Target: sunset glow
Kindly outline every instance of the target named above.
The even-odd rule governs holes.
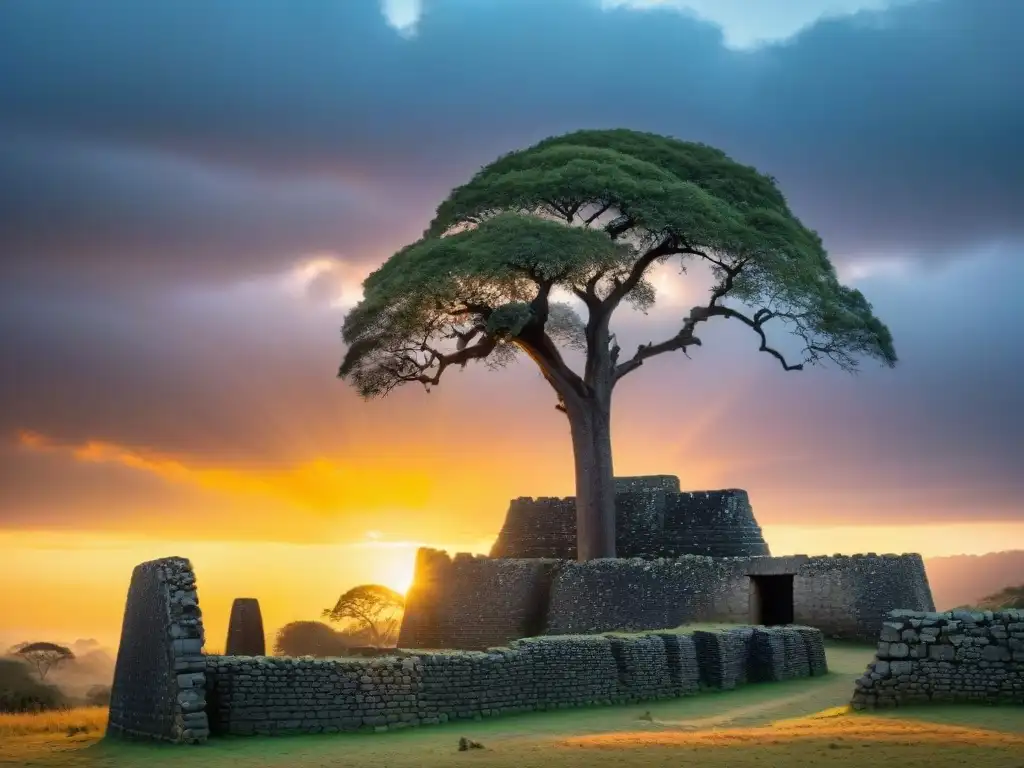
[[[361,583],[380,583],[404,594],[411,584],[416,551],[419,545],[486,555],[491,540],[427,539],[420,541],[376,541],[367,539],[346,544],[289,544],[265,542],[211,542],[89,534],[27,533],[0,533],[0,580],[10,584],[19,574],[32,573],[32,579],[18,588],[0,592],[0,615],[18,617],[18,621],[0,624],[0,646],[38,636],[55,637],[70,642],[79,637],[93,637],[108,645],[116,644],[124,601],[133,566],[143,561],[172,555],[190,557],[196,569],[208,640],[212,648],[223,647],[231,603],[236,597],[258,597],[270,636],[283,624],[297,620],[317,620],[344,590]],[[957,524],[931,527],[925,535],[915,526],[872,527],[842,526],[764,526],[774,555],[917,551],[928,557],[958,554],[981,554],[1005,548],[1005,542],[1024,541],[1024,524],[978,525]],[[437,530],[453,529],[452,521],[438,520]]]
[[[291,620],[315,620],[351,587],[375,583],[407,591],[418,547],[488,553],[513,498],[575,495],[572,431],[547,378],[527,355],[494,369],[480,361],[449,365],[436,386],[409,382],[371,401],[337,375],[347,348],[340,332],[371,274],[396,294],[375,307],[405,306],[409,257],[389,279],[381,265],[425,236],[449,195],[495,159],[568,131],[620,128],[693,142],[688,150],[638,158],[607,146],[571,147],[572,195],[595,178],[603,200],[622,175],[659,188],[643,202],[633,191],[593,218],[583,260],[602,250],[603,222],[650,202],[651,238],[690,228],[720,247],[719,222],[729,221],[727,242],[764,258],[779,284],[757,299],[745,291],[773,283],[763,275],[737,282],[717,307],[779,303],[800,282],[809,314],[775,314],[762,325],[707,308],[717,276],[697,254],[655,252],[641,287],[626,297],[609,322],[622,360],[643,362],[615,383],[610,430],[615,475],[674,474],[685,491],[745,489],[773,555],[919,552],[927,558],[1024,550],[1024,301],[1020,88],[999,73],[1018,71],[1024,2],[620,0],[322,2],[299,14],[287,3],[116,3],[63,3],[51,10],[0,0],[0,73],[0,138],[0,586],[0,642],[117,639],[131,570],[142,561],[179,554],[195,564],[211,649],[222,647],[232,599],[258,597],[269,635]],[[833,331],[870,314],[892,332],[881,361],[862,360],[856,375],[812,361],[815,349],[790,324],[815,315]],[[826,273],[817,237],[845,287],[825,312],[813,276]],[[524,176],[502,176],[487,191],[511,196],[492,207],[527,206]],[[1011,556],[977,581],[998,590],[1020,574]],[[745,168],[728,178],[725,161],[693,146],[711,145]],[[575,284],[550,297],[583,309]],[[560,176],[558,148],[536,185]],[[565,346],[565,364],[584,373],[580,349]],[[807,246],[807,274],[789,257]],[[782,367],[771,350],[806,367]],[[985,595],[957,592],[957,606]]]

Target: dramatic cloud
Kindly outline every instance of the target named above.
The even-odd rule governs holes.
[[[80,289],[83,280],[101,289],[127,285],[133,292],[152,284],[185,284],[229,280],[277,270],[329,245],[345,251],[355,263],[385,256],[379,248],[379,232],[387,227],[398,236],[415,237],[420,229],[394,221],[402,212],[365,185],[349,185],[336,178],[298,177],[271,179],[241,168],[211,168],[192,158],[174,156],[162,151],[61,140],[30,139],[19,135],[0,142],[0,170],[5,180],[0,189],[0,246],[8,256],[0,267],[0,274],[15,279],[70,279]]]
[[[303,250],[358,251],[396,247],[426,221],[440,194],[494,154],[579,125],[627,125],[715,143],[779,176],[800,212],[824,233],[835,254],[952,254],[964,245],[1022,235],[1018,202],[1024,195],[1024,153],[1017,151],[1024,126],[1024,101],[1009,74],[1020,64],[1016,33],[1024,24],[1024,5],[997,0],[927,0],[820,22],[782,43],[740,52],[726,47],[719,27],[669,7],[602,9],[598,0],[435,0],[427,4],[412,38],[394,33],[375,2],[308,1],[300,14],[288,1],[155,3],[55,4],[44,1],[0,6],[0,70],[17,75],[0,79],[0,125],[9,146],[0,159],[5,189],[0,245],[10,262],[81,264],[80,249],[102,252],[111,263],[172,262],[191,268],[189,259],[241,266],[254,251],[282,266]],[[749,18],[794,14],[805,21],[851,6],[792,4],[787,0]],[[254,172],[277,176],[274,190],[252,177]],[[36,145],[8,143],[28,133]]]
[[[365,275],[395,249],[418,236],[446,191],[496,154],[575,127],[627,126],[710,142],[776,176],[805,222],[822,232],[844,275],[862,287],[892,328],[903,364],[895,371],[783,373],[742,328],[710,327],[693,358],[659,359],[623,384],[616,411],[616,462],[620,473],[677,472],[688,485],[746,486],[766,522],[893,522],[1022,519],[1023,352],[1013,332],[1024,320],[1017,294],[1024,279],[1024,95],[1009,73],[1020,71],[1024,4],[999,0],[921,0],[917,2],[747,2],[604,3],[594,0],[428,0],[422,4],[359,0],[61,3],[0,3],[0,328],[5,373],[0,383],[0,525],[176,525],[171,513],[201,509],[209,533],[248,519],[247,535],[269,535],[275,515],[298,515],[307,528],[286,535],[323,537],[330,509],[352,530],[383,529],[355,512],[367,508],[398,531],[403,520],[476,539],[492,534],[511,495],[572,492],[566,429],[541,378],[525,363],[498,374],[467,368],[428,397],[416,389],[367,405],[333,377],[342,352],[337,330]],[[651,317],[629,316],[616,329],[629,345],[670,335],[695,293],[685,286],[667,292]],[[382,508],[390,498],[417,511]],[[372,476],[374,490],[352,490]]]

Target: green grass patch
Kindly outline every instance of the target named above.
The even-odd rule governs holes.
[[[872,648],[860,644],[827,642],[831,674],[817,678],[743,686],[734,691],[627,706],[573,709],[452,723],[389,733],[216,739],[198,748],[99,740],[100,726],[86,735],[53,731],[36,733],[22,723],[17,734],[9,730],[0,740],[0,765],[59,768],[341,768],[371,766],[386,768],[449,768],[464,761],[489,768],[632,768],[699,764],[704,768],[791,768],[796,765],[854,768],[879,764],[934,768],[966,764],[976,768],[1021,768],[1024,749],[1024,713],[1018,708],[943,706],[895,710],[869,714],[849,712],[845,706],[853,690],[853,682],[871,659]],[[483,744],[486,749],[458,752],[458,740],[463,736]]]
[[[667,634],[690,635],[698,631],[718,632],[732,629],[736,629],[752,626],[748,624],[725,623],[694,623],[672,628],[657,630],[631,631],[622,630],[603,633],[605,636],[626,638],[644,636],[655,634]]]

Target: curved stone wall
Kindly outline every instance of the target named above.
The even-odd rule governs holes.
[[[770,555],[770,550],[757,523],[746,491],[737,489],[702,491],[666,495],[661,530],[654,534],[654,539],[634,548],[645,550],[632,556],[676,557],[682,555],[700,555],[712,557],[745,557]]]
[[[759,580],[765,577],[792,577],[792,622],[819,628],[829,637],[874,642],[885,616],[894,609],[935,610],[923,563],[920,555],[884,555],[718,558],[690,555],[674,558],[597,560],[583,563],[564,560],[488,558],[420,550],[413,589],[408,593],[399,643],[401,647],[480,649],[530,635],[588,634],[622,630],[645,631],[703,621],[758,624],[765,620],[758,607],[763,598]]]
[[[231,735],[321,733],[362,730],[385,731],[457,720],[472,720],[522,712],[564,709],[569,707],[636,703],[699,694],[701,690],[728,690],[749,681],[777,681],[826,672],[824,664],[810,665],[808,659],[825,660],[822,632],[807,628],[749,628],[720,633],[701,632],[699,640],[679,633],[658,633],[636,636],[581,636],[528,638],[482,652],[417,652],[400,658],[346,659],[207,657],[208,676],[216,693],[211,710],[212,733]]]
[[[618,556],[624,558],[642,557],[649,558],[700,555],[716,557],[764,556],[771,553],[754,516],[747,492],[737,489],[680,493],[678,477],[659,475],[616,478],[616,543]],[[490,553],[492,557],[515,558],[551,558],[572,560],[576,558],[576,515],[574,498],[520,498],[511,501],[502,529]]]

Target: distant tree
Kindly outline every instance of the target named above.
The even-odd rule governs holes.
[[[0,712],[9,713],[35,712],[65,708],[70,704],[63,693],[55,686],[40,681],[33,673],[32,669],[19,658],[0,658]]]
[[[90,687],[85,694],[85,701],[88,706],[109,706],[111,698],[111,687],[107,685],[101,685],[97,684]]]
[[[67,647],[47,642],[33,642],[16,645],[11,650],[11,654],[21,658],[35,669],[40,680],[45,680],[47,674],[52,669],[75,658],[73,652]]]
[[[392,644],[396,641],[402,613],[405,603],[403,595],[385,586],[372,584],[357,586],[342,594],[334,607],[323,611],[323,617],[335,622],[346,622],[366,632],[372,645],[383,646]]]
[[[363,300],[346,316],[341,334],[348,347],[339,371],[365,398],[384,396],[409,381],[435,387],[448,369],[479,360],[500,368],[521,352],[532,360],[555,392],[556,408],[567,416],[575,461],[578,556],[580,560],[615,556],[615,499],[610,421],[613,388],[656,355],[699,347],[698,326],[717,317],[749,327],[756,342],[788,372],[828,361],[852,372],[862,355],[892,366],[897,359],[891,334],[859,291],[842,286],[819,238],[793,215],[775,180],[711,147],[629,130],[586,130],[552,138],[498,159],[451,193],[420,240],[396,253],[363,283]],[[676,333],[658,342],[641,344],[631,356],[624,356],[609,323],[623,302],[643,311],[654,304],[653,265],[676,259],[682,272],[695,263],[707,266],[714,279],[708,302],[692,307]],[[770,344],[767,333],[774,324],[786,327],[800,341],[799,361],[790,362],[782,350]],[[563,348],[584,353],[583,367],[574,371],[563,356]],[[573,303],[558,302],[559,292]]]
[[[365,632],[353,631],[339,631],[322,622],[316,621],[295,621],[281,627],[276,634],[273,652],[279,656],[304,656],[327,657],[344,656],[351,647],[369,643]]]
[[[987,610],[1024,609],[1024,585],[1013,587],[1007,587],[996,593],[988,596],[981,601],[978,607]]]

